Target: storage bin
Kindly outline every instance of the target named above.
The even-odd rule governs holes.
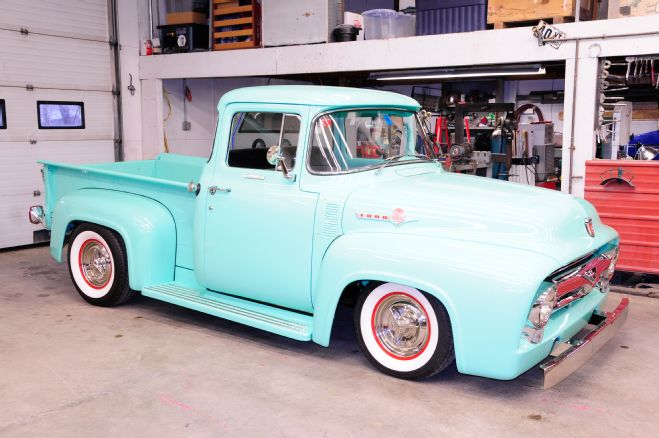
[[[364,18],[364,23],[365,39],[384,39],[415,36],[415,18],[414,16],[386,9],[376,9],[367,11],[362,14]]]
[[[424,35],[467,32],[486,29],[487,15],[487,0],[445,0],[441,1],[433,0],[416,0],[416,35]]]

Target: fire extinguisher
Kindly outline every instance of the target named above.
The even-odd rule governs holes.
[[[144,41],[144,46],[143,44],[144,50],[144,55],[146,56],[150,56],[153,54],[153,50],[152,41],[149,39],[145,40]]]

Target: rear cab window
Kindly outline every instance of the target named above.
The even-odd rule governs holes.
[[[269,112],[239,112],[234,114],[231,125],[227,157],[227,164],[231,167],[254,169],[275,170],[275,166],[267,162],[267,152],[270,147],[277,145],[281,141],[281,151],[285,159],[287,168],[292,170],[295,166],[295,159],[300,135],[301,119],[297,114]]]

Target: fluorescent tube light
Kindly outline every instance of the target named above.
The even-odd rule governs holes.
[[[426,73],[419,71],[405,73],[401,72],[398,76],[394,73],[384,74],[372,74],[372,78],[378,81],[394,81],[415,80],[438,79],[463,78],[486,77],[509,76],[536,75],[542,75],[546,74],[546,69],[541,66],[536,66],[532,68],[517,67],[517,68],[503,67],[499,69],[477,70],[466,70],[430,71]]]

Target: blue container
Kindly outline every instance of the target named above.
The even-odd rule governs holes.
[[[468,32],[486,29],[487,11],[487,0],[416,0],[416,34],[421,35],[442,34],[449,33]]]

